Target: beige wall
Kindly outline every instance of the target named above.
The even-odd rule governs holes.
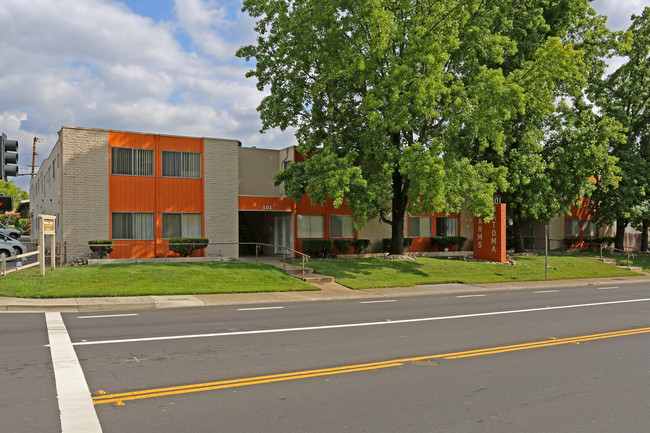
[[[32,227],[31,240],[38,241],[40,234],[40,228],[38,220],[38,215],[53,215],[57,217],[55,226],[56,238],[61,240],[61,223],[60,219],[61,209],[61,192],[62,178],[61,143],[59,139],[55,145],[51,153],[41,164],[37,173],[30,181],[29,193],[30,201],[30,216]]]
[[[90,251],[87,245],[89,240],[110,239],[109,226],[109,208],[108,185],[109,172],[108,161],[109,154],[108,139],[108,131],[90,128],[64,127],[59,131],[59,139],[62,145],[61,207],[60,222],[62,230],[60,239],[67,241],[66,259],[70,261],[80,257],[87,257]]]
[[[368,253],[378,253],[383,252],[383,247],[382,242],[384,238],[391,238],[391,227],[389,224],[381,222],[379,218],[375,218],[364,225],[358,232],[358,239],[370,239],[370,245],[366,251]]]
[[[239,153],[238,176],[238,189],[239,195],[246,196],[277,197],[281,197],[283,192],[282,188],[274,186],[273,178],[282,168],[280,157],[280,151],[276,150],[268,149],[247,148],[241,147],[238,152]]]
[[[206,250],[206,255],[211,257],[218,256],[238,259],[238,239],[239,235],[238,220],[238,187],[237,182],[238,166],[239,144],[236,140],[214,139],[205,138],[204,143],[204,159],[205,163],[204,178],[205,210],[205,237],[209,239],[211,245]]]

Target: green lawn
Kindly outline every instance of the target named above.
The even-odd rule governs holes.
[[[36,298],[129,296],[229,293],[270,292],[316,290],[314,287],[288,275],[280,270],[268,265],[251,263],[139,263],[135,264],[115,264],[57,268],[55,271],[46,270],[46,277],[41,277],[38,268],[15,272],[0,278],[0,296],[9,297]]]
[[[516,266],[512,266],[482,262],[465,262],[457,259],[435,258],[420,258],[416,261],[388,260],[380,258],[361,259],[311,260],[308,265],[318,273],[335,277],[338,283],[353,289],[362,289],[386,287],[406,287],[423,284],[448,283],[480,283],[545,280],[544,256],[515,256]],[[598,277],[627,276],[636,275],[635,273],[600,262],[591,257],[564,255],[550,255],[549,260],[549,279],[593,278]]]
[[[630,257],[629,265],[632,266],[641,267],[645,272],[650,272],[650,253],[634,253],[634,257]],[[619,263],[624,266],[627,265],[627,256],[619,254],[607,254],[606,257],[615,259]]]

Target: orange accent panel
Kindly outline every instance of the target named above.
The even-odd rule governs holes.
[[[295,204],[293,199],[277,197],[256,197],[240,196],[238,199],[238,203],[239,210],[244,211],[294,211],[295,207]]]
[[[167,212],[203,213],[202,232],[205,233],[204,196],[203,172],[205,171],[204,156],[204,139],[114,132],[109,132],[109,148],[108,152],[109,164],[109,212],[154,212],[155,230],[155,239],[143,241],[131,240],[115,240],[116,247],[110,258],[140,258],[163,257],[167,247],[150,245],[137,246],[123,244],[144,244],[163,243],[162,234],[162,213]],[[124,147],[154,150],[154,177],[116,175],[111,175],[111,147]],[[201,153],[202,175],[200,179],[173,178],[162,178],[162,150],[196,152]],[[112,236],[112,227],[109,226],[109,231]],[[175,255],[168,250],[168,255]],[[202,256],[204,252],[197,254]]]

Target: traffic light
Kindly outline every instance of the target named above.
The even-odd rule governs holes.
[[[18,176],[18,140],[8,140],[6,135],[3,132],[0,137],[0,179],[6,181],[9,176],[15,177]]]
[[[0,212],[11,211],[13,210],[13,198],[10,196],[0,196]]]

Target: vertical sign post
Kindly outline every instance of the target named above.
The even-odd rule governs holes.
[[[548,253],[549,233],[549,226],[545,224],[545,279],[548,280]]]
[[[51,270],[55,270],[55,224],[56,216],[46,215],[39,215],[41,231],[40,229],[39,253],[39,260],[41,275],[43,278],[45,275],[45,235],[51,235]]]
[[[506,205],[502,203],[496,203],[494,217],[491,221],[487,221],[482,217],[474,217],[474,258],[502,263],[506,263]]]

